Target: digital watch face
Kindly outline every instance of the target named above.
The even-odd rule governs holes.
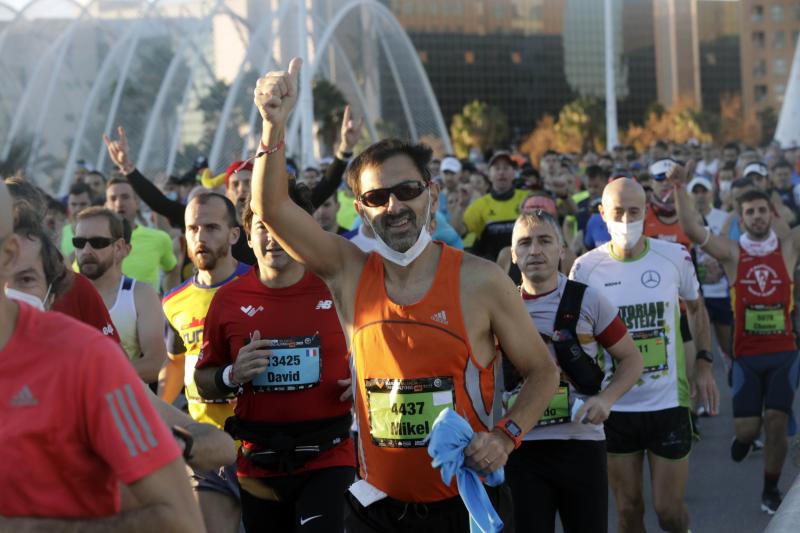
[[[520,436],[522,432],[520,427],[515,423],[514,422],[509,420],[505,423],[505,427],[509,432],[511,434],[516,438]]]

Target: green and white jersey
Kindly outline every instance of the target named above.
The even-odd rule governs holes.
[[[619,308],[619,313],[644,358],[644,372],[636,385],[613,406],[612,411],[635,412],[648,412],[689,405],[689,389],[686,372],[683,342],[680,332],[680,312],[679,299],[694,300],[699,297],[699,285],[689,251],[681,245],[647,237],[645,249],[637,258],[623,259],[613,255],[609,242],[578,258],[573,266],[570,277],[598,290]]]

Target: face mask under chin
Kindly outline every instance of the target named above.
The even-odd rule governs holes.
[[[428,202],[426,208],[426,219],[415,242],[404,252],[399,252],[389,246],[375,229],[370,220],[364,215],[363,222],[369,226],[375,236],[376,244],[376,250],[383,258],[403,267],[407,266],[419,257],[432,239],[428,227],[431,215],[430,211],[431,201],[430,190],[428,190]]]

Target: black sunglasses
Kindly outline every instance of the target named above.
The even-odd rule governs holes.
[[[379,207],[387,204],[392,194],[400,201],[409,201],[419,197],[428,186],[428,183],[424,183],[419,181],[408,181],[389,188],[374,189],[361,194],[360,199],[361,203],[369,207]]]
[[[74,248],[79,249],[83,249],[88,242],[92,248],[96,250],[103,249],[111,245],[114,241],[113,239],[104,237],[91,237],[87,238],[83,237],[73,237],[72,242]]]

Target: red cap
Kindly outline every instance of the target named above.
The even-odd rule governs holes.
[[[229,177],[233,174],[238,172],[242,170],[247,170],[252,171],[254,167],[252,161],[244,161],[240,160],[232,163],[227,167],[225,174],[225,186],[227,190],[228,185]]]

